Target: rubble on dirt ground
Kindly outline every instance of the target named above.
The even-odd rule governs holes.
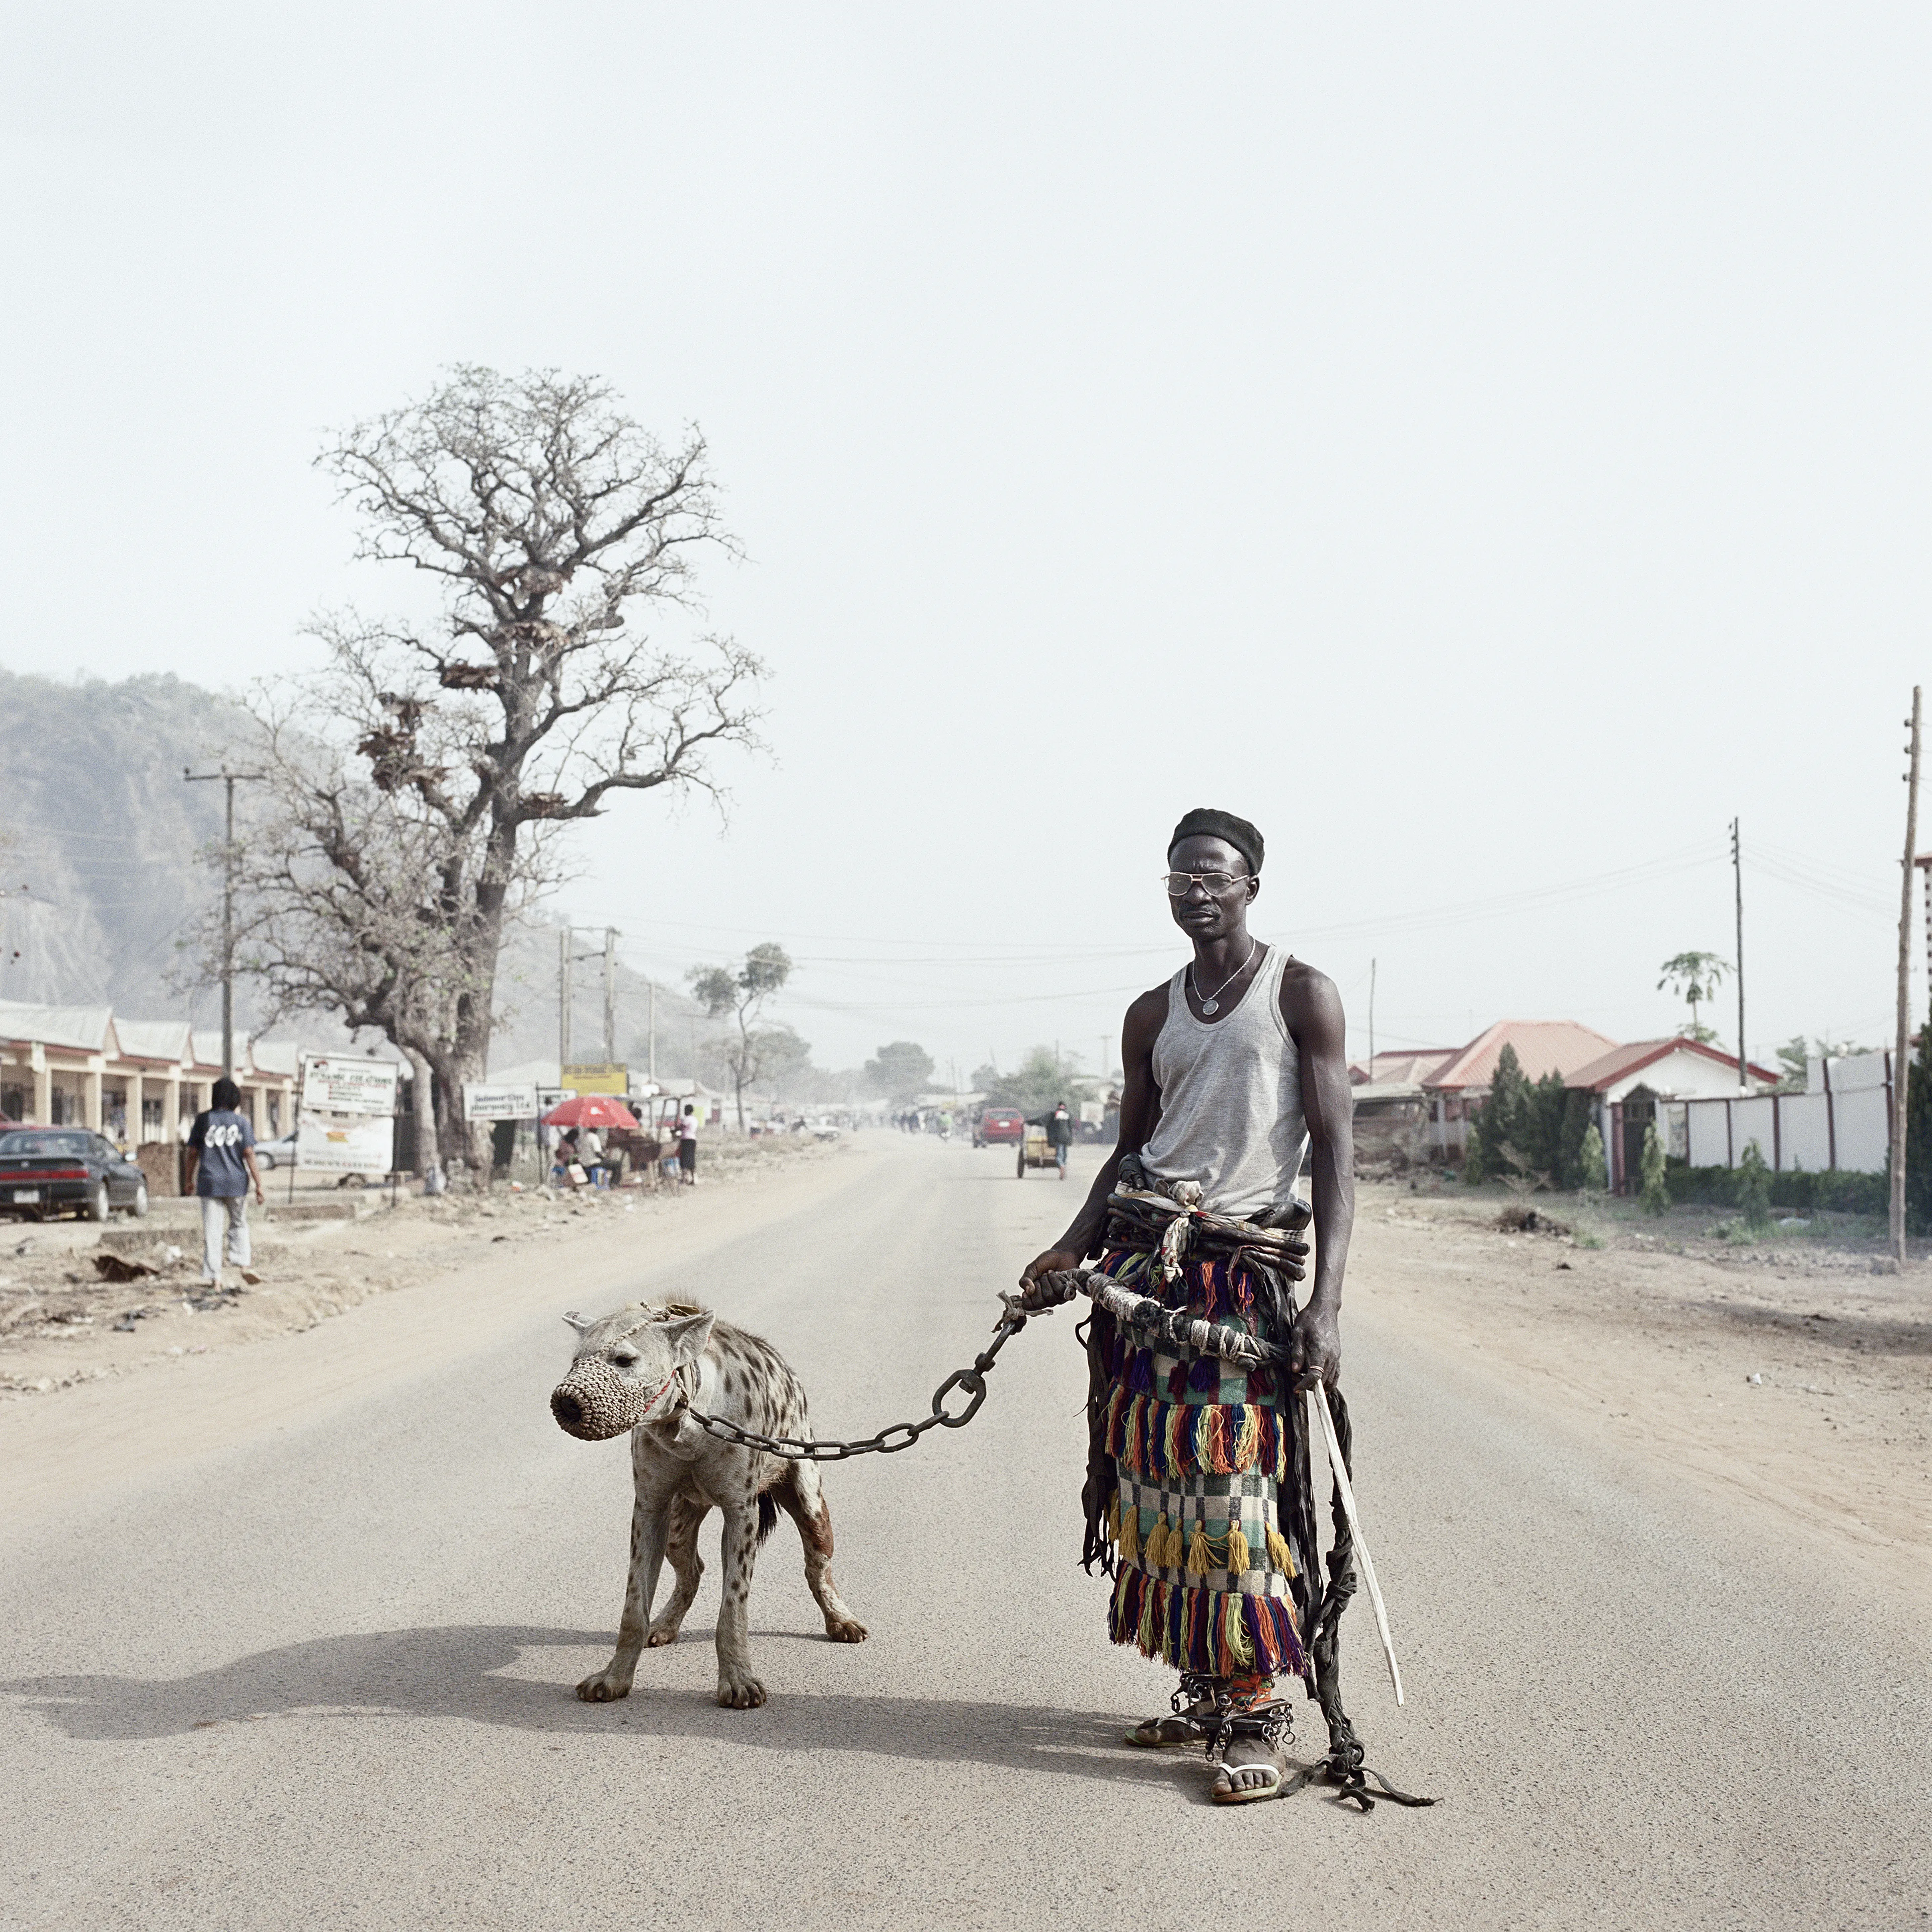
[[[94,1268],[101,1280],[116,1283],[124,1283],[159,1275],[160,1270],[149,1263],[128,1259],[114,1253],[100,1253],[92,1257]]]
[[[1496,1217],[1495,1226],[1501,1232],[1520,1233],[1542,1233],[1558,1237],[1570,1235],[1573,1231],[1569,1225],[1539,1210],[1513,1203],[1503,1208]]]

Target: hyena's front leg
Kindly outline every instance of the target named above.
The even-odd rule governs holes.
[[[766,1700],[766,1689],[752,1672],[749,1658],[748,1604],[758,1541],[758,1506],[754,1498],[724,1504],[722,1541],[722,1598],[717,1624],[716,1642],[719,1675],[716,1702],[728,1707],[744,1708],[761,1706]]]
[[[577,1696],[585,1701],[608,1701],[626,1696],[631,1690],[638,1658],[644,1646],[649,1606],[653,1595],[665,1551],[668,1498],[639,1489],[634,1505],[629,1570],[616,1651],[606,1670],[586,1678],[577,1685]]]
[[[698,1533],[709,1506],[681,1494],[672,1502],[669,1514],[666,1556],[674,1572],[676,1586],[671,1599],[650,1622],[646,1641],[650,1647],[674,1643],[696,1594],[704,1568],[697,1550]]]

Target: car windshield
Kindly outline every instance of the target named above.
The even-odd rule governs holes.
[[[16,1131],[0,1135],[0,1158],[11,1156],[82,1158],[92,1150],[92,1136],[82,1132]]]

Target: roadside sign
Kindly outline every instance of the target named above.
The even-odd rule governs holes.
[[[534,1084],[494,1084],[485,1083],[464,1083],[465,1118],[472,1120],[526,1120],[533,1118],[538,1112],[537,1089]]]
[[[597,1094],[622,1096],[628,1090],[628,1068],[623,1064],[569,1064],[561,1067],[562,1083],[579,1095]]]
[[[395,1062],[355,1056],[306,1054],[302,1054],[301,1098],[303,1107],[340,1115],[393,1117],[396,1112],[400,1067]]]
[[[304,1106],[298,1121],[296,1166],[304,1172],[361,1173],[374,1178],[386,1175],[392,1170],[394,1124],[392,1117],[374,1117],[364,1114],[326,1113]]]

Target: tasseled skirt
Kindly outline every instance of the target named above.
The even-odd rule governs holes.
[[[1181,1358],[1123,1340],[1117,1347],[1105,1431],[1118,1484],[1106,1521],[1116,1562],[1108,1634],[1152,1659],[1205,1675],[1305,1673],[1306,1661],[1291,1593],[1295,1562],[1277,1524],[1276,1492],[1288,1468],[1290,1399],[1286,1377],[1210,1358]],[[1124,1286],[1228,1327],[1252,1334],[1256,1320],[1251,1280],[1226,1258],[1186,1259],[1180,1279],[1157,1291],[1154,1254],[1110,1249],[1099,1269]]]

